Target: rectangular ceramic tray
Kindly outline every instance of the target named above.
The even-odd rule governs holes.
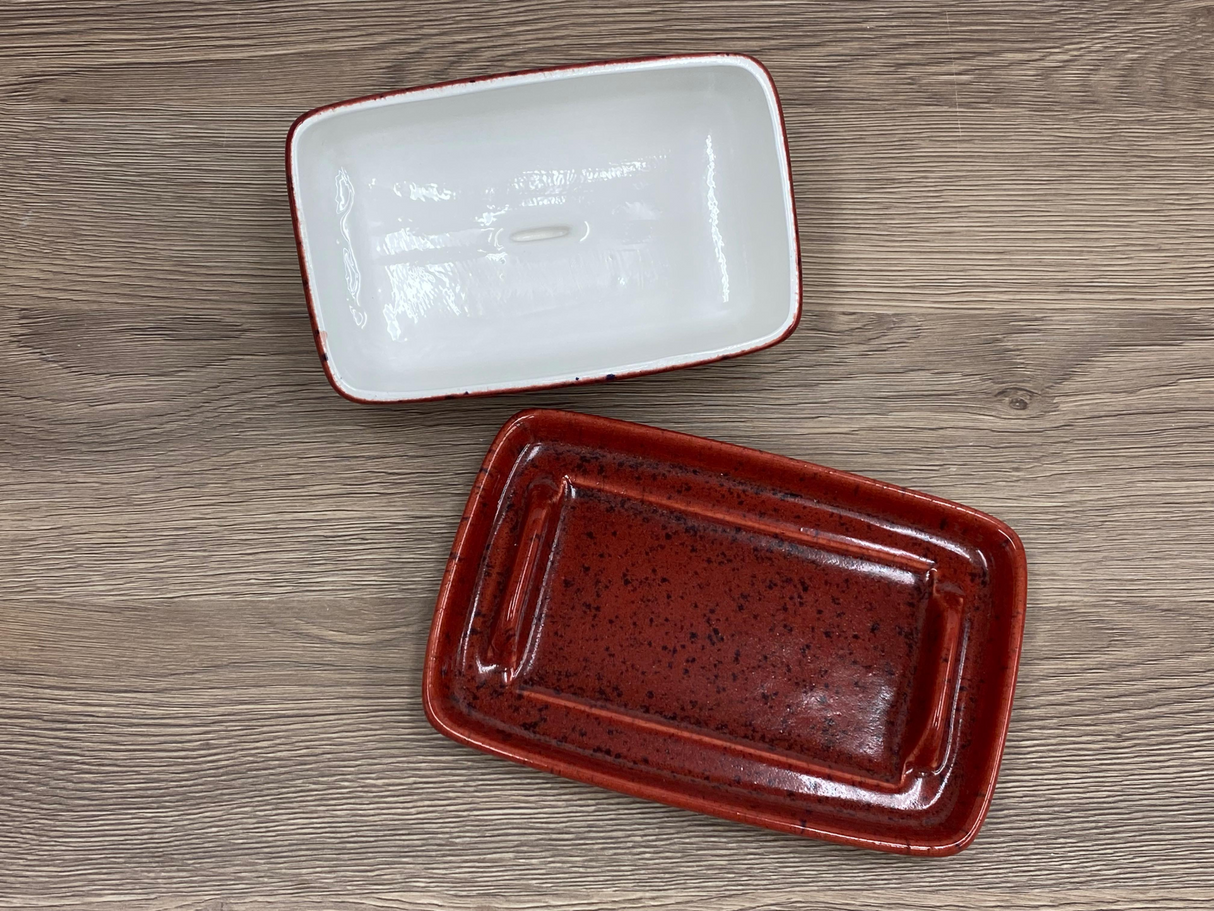
[[[531,411],[515,417],[499,432],[473,489],[439,595],[426,661],[423,703],[434,727],[461,742],[535,767],[638,796],[793,833],[903,853],[954,854],[974,839],[992,796],[1010,713],[1023,626],[1027,565],[1020,541],[1008,525],[966,507],[869,479],[744,448],[628,423],[556,411]]]
[[[746,353],[777,343],[792,331],[800,315],[799,249],[784,128],[774,84],[761,63],[735,54],[622,61],[461,81],[350,101],[314,110],[296,121],[287,139],[287,173],[305,291],[322,362],[335,389],[356,401],[398,401],[541,387],[659,371]]]

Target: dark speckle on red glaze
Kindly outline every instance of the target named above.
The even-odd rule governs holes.
[[[440,593],[427,654],[423,694],[428,717],[439,730],[470,746],[593,784],[773,829],[901,853],[953,854],[972,842],[990,803],[1009,718],[1022,632],[1026,589],[1025,553],[1013,531],[998,520],[955,504],[864,478],[756,451],[618,421],[557,411],[530,411],[509,420],[494,442],[472,492]]]

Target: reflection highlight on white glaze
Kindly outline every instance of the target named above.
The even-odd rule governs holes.
[[[348,222],[353,207],[355,192],[354,185],[346,168],[340,168],[335,176],[337,212],[339,216],[339,229],[342,236],[342,255],[345,283],[347,292],[352,301],[349,307],[356,325],[360,330],[366,326],[367,316],[361,305],[361,275],[354,253]]]
[[[730,297],[729,280],[724,250],[724,242],[720,229],[719,207],[715,177],[716,169],[716,159],[710,134],[706,138],[707,165],[706,174],[707,198],[710,229],[713,242],[714,255],[719,267],[721,278],[722,302],[728,302]]]
[[[409,193],[410,199],[416,201],[430,201],[449,200],[455,198],[456,193],[451,190],[440,188],[434,183],[423,185],[409,183]]]
[[[416,325],[429,311],[442,306],[458,316],[463,312],[461,305],[463,297],[461,282],[455,271],[457,263],[414,264],[410,263],[387,264],[386,271],[391,285],[391,301],[385,305],[384,314],[388,333],[394,341],[402,339],[402,334],[399,317],[404,316]]]
[[[487,227],[492,225],[499,217],[507,213],[510,208],[508,205],[498,208],[490,204],[484,213],[478,216],[476,220],[479,224]]]
[[[666,155],[658,155],[650,159],[641,159],[600,167],[586,167],[574,169],[525,170],[511,182],[511,189],[524,193],[556,194],[564,193],[577,186],[622,179],[651,170],[655,161],[663,159]]]
[[[526,195],[518,204],[525,207],[533,207],[565,204],[582,189],[598,184],[621,180],[651,171],[655,165],[667,157],[663,153],[647,159],[641,159],[612,164],[602,167],[586,167],[574,169],[525,170],[510,183],[510,190]]]
[[[411,201],[427,201],[449,200],[456,197],[456,192],[452,190],[441,188],[435,183],[421,185],[406,181],[397,181],[392,186],[392,190],[395,195],[403,199],[407,196]],[[373,179],[371,186],[375,183]]]
[[[510,256],[504,251],[464,259],[422,263],[407,261],[386,264],[390,298],[383,311],[388,334],[393,341],[408,341],[409,337],[403,330],[402,319],[416,326],[441,315],[467,318],[508,311],[518,317],[562,309],[572,295],[621,287],[640,294],[657,281],[655,264],[645,250],[627,249],[606,252],[579,254],[556,263],[545,261],[533,262]]]
[[[659,217],[659,213],[650,205],[643,201],[632,200],[624,203],[616,209],[616,213],[626,215],[630,220],[639,221],[656,221]]]
[[[470,229],[439,234],[423,234],[417,233],[408,228],[401,228],[384,236],[382,241],[377,242],[377,252],[391,256],[414,252],[447,250],[463,248],[470,248],[474,250],[479,246],[478,242],[488,242],[492,236],[491,232],[479,229]]]
[[[523,207],[535,207],[544,206],[563,205],[568,202],[568,196],[561,194],[555,194],[553,195],[542,195],[526,198],[519,205]]]

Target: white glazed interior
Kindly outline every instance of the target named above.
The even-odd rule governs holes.
[[[774,91],[763,68],[744,57],[714,56],[609,64],[436,87],[324,110],[303,121],[292,135],[290,166],[313,305],[334,380],[347,395],[370,400],[400,400],[562,383],[678,366],[761,347],[784,335],[799,310],[798,258],[786,155]]]

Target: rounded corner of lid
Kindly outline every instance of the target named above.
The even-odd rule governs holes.
[[[388,401],[369,398],[359,395],[356,390],[345,382],[332,367],[332,357],[326,352],[322,352],[322,364],[326,376],[331,386],[342,398],[354,403],[363,405],[384,403]]]
[[[321,107],[312,109],[298,116],[292,123],[288,129],[285,141],[285,147],[288,154],[289,168],[294,170],[294,155],[301,133],[315,120],[317,116],[325,111],[328,107]]]
[[[789,312],[789,318],[779,334],[773,343],[774,344],[785,341],[798,329],[802,321],[804,314],[803,300],[799,288]]]
[[[730,53],[723,56],[731,59],[754,75],[765,87],[769,88],[773,96],[778,99],[778,92],[774,78],[769,68],[756,56],[744,53]]]
[[[799,293],[792,302],[785,319],[774,333],[766,337],[738,350],[734,356],[746,355],[759,352],[780,345],[791,337],[799,327],[803,317],[803,307]]]

